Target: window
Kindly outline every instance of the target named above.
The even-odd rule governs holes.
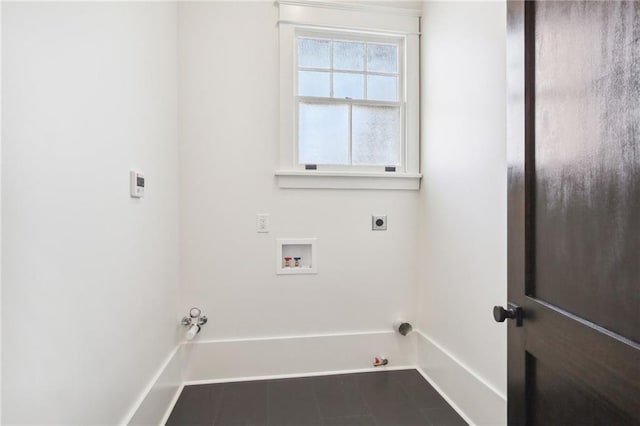
[[[367,6],[347,6],[343,4],[291,2],[280,1],[280,60],[281,64],[280,97],[281,165],[276,174],[281,187],[419,189],[419,156],[418,16],[405,10]]]
[[[378,166],[394,168],[401,165],[402,141],[402,92],[403,82],[400,68],[402,48],[401,40],[389,38],[367,38],[343,34],[301,33],[296,37],[297,65],[297,92],[296,96],[298,163],[306,165],[356,166]]]

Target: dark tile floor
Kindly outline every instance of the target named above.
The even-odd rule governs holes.
[[[184,388],[166,425],[209,425],[224,426],[228,425],[301,426],[305,425],[376,426],[423,425],[432,426],[448,426],[467,425],[462,419],[416,370],[402,370],[315,377],[189,386]]]

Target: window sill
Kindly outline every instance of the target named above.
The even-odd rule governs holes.
[[[332,171],[311,171],[289,170],[277,170],[275,173],[280,188],[299,188],[322,189],[367,189],[390,190],[419,190],[420,184],[421,174],[410,173],[384,172],[354,172]]]

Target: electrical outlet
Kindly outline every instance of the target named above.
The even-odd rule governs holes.
[[[256,217],[256,232],[261,233],[268,233],[269,231],[269,215],[267,214],[258,214]]]
[[[372,216],[372,230],[377,231],[386,231],[387,229],[387,219],[386,215],[376,215]]]

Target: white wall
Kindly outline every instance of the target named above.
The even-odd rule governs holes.
[[[506,392],[506,327],[492,320],[492,306],[506,302],[506,159],[505,128],[506,124],[505,73],[506,7],[504,2],[427,2],[424,7],[422,30],[422,168],[424,175],[419,203],[420,217],[420,254],[418,282],[422,332],[478,378],[504,396]],[[447,387],[448,376],[444,373],[441,384],[443,389]]]
[[[196,304],[211,318],[197,340],[241,347],[272,337],[325,335],[298,340],[300,354],[315,347],[306,343],[346,339],[328,334],[355,333],[376,356],[385,347],[398,349],[397,342],[382,333],[398,315],[416,322],[424,336],[418,335],[421,365],[430,378],[473,420],[484,419],[455,388],[485,389],[499,397],[506,392],[506,332],[490,318],[492,305],[506,302],[506,231],[504,3],[425,3],[422,42],[422,167],[425,175],[421,191],[279,190],[273,175],[278,163],[278,55],[277,8],[270,2],[125,3],[4,3],[2,19],[2,199],[2,338],[3,423],[111,424],[129,420],[139,400],[151,391],[132,422],[149,424],[178,385],[179,358],[189,360],[193,353],[171,356],[184,331],[176,325],[177,316]],[[275,238],[318,237],[318,276],[276,276]],[[139,201],[128,198],[128,170],[134,166],[144,171],[148,179],[147,196]],[[255,213],[270,213],[271,233],[255,233]],[[371,214],[388,214],[388,232],[370,231]],[[350,369],[370,365],[366,352],[348,359]],[[203,347],[199,367],[210,365],[212,346],[194,344]],[[478,383],[470,387],[459,381],[466,374]],[[440,368],[447,363],[463,373]],[[197,371],[189,380],[205,379]],[[77,324],[78,311],[87,315]]]
[[[273,174],[278,164],[278,9],[270,2],[186,2],[179,4],[179,101],[181,166],[181,244],[182,308],[198,304],[209,317],[209,323],[198,336],[198,340],[389,330],[396,315],[414,316],[412,293],[417,221],[417,191],[294,190],[278,188]],[[317,236],[319,273],[315,275],[279,276],[275,274],[276,238],[301,238]],[[271,232],[263,235],[255,232],[256,213],[270,213]],[[371,232],[371,214],[388,214],[389,231]]]
[[[2,213],[2,187],[1,183],[2,179],[2,153],[1,155],[2,147],[0,142],[0,424],[2,417],[2,383],[1,376],[2,354],[2,257],[1,252],[2,248],[1,240],[2,242],[2,219],[1,221]],[[2,15],[3,5],[0,1],[0,140],[1,142],[2,126],[2,101],[1,103],[2,95],[2,73],[3,75],[2,66]]]
[[[115,424],[123,421],[177,342],[176,316],[178,292],[178,173],[176,75],[176,4],[167,3],[3,3],[2,25],[3,96],[2,101],[2,197],[2,252],[3,424]],[[143,170],[147,178],[146,197],[140,201],[129,198],[129,171],[133,166]]]

